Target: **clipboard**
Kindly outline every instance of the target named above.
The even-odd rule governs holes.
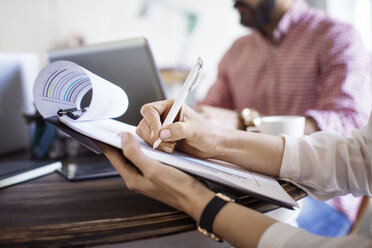
[[[76,64],[68,61],[56,61],[44,68],[38,76],[34,85],[34,98],[36,107],[40,113],[46,120],[77,140],[96,154],[103,154],[96,141],[99,141],[120,149],[121,145],[120,132],[127,131],[136,136],[142,151],[146,156],[200,178],[205,179],[265,200],[290,209],[298,205],[291,196],[283,189],[275,178],[257,173],[222,161],[200,159],[175,151],[170,154],[153,148],[137,136],[135,131],[136,127],[113,119],[124,114],[129,104],[127,95],[122,89]],[[81,101],[88,90],[92,90],[92,97],[89,107],[80,108]]]

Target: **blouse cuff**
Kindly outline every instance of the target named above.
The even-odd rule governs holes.
[[[368,140],[372,140],[372,125],[369,124],[372,123],[372,111],[369,118],[369,121],[367,125],[363,126],[360,130],[363,136],[367,138]]]
[[[287,179],[292,178],[290,179],[295,179],[299,177],[300,173],[299,159],[298,150],[298,138],[291,137],[284,135],[285,143],[284,150],[281,167],[279,175],[280,178]]]
[[[301,232],[301,229],[294,227],[290,226],[290,225],[278,222],[272,224],[263,234],[258,244],[258,248],[272,248],[273,246],[273,240],[275,243],[275,247],[277,248],[286,247],[286,245],[291,238],[295,236],[298,232]]]

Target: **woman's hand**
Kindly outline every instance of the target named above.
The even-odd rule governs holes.
[[[159,136],[163,140],[158,148],[169,153],[173,151],[177,141],[177,149],[197,157],[204,158],[213,158],[229,162],[247,169],[272,176],[277,176],[279,175],[284,149],[284,140],[282,137],[255,133],[218,127],[210,123],[189,107],[185,105],[181,108],[177,121],[162,128],[162,123],[161,119],[166,116],[173,103],[173,99],[147,104],[142,107],[141,112],[144,118],[141,121],[136,130],[137,134],[146,142],[152,145],[156,141]]]
[[[223,133],[222,128],[216,126],[206,120],[189,107],[185,105],[181,108],[179,115],[175,122],[165,127],[162,127],[162,121],[166,116],[174,101],[175,100],[165,100],[144,105],[141,110],[141,113],[144,118],[139,124],[136,131],[139,136],[146,142],[152,145],[158,139],[159,135],[162,141],[158,148],[166,152],[171,153],[177,143],[177,149],[201,158],[214,158],[218,153],[218,149],[217,149],[223,140]]]
[[[201,182],[177,169],[162,164],[144,155],[133,135],[126,133],[122,133],[121,137],[122,141],[122,153],[118,149],[99,143],[102,150],[113,165],[123,178],[128,188],[142,194],[153,198],[187,213],[198,223],[202,213],[207,204],[211,201],[215,194],[207,188]],[[227,240],[234,246],[239,247],[256,247],[262,235],[273,222],[275,221],[267,217],[248,208],[235,204],[229,203],[218,213],[213,224],[213,232],[218,235]]]
[[[202,183],[191,176],[179,170],[156,161],[145,156],[140,149],[139,145],[134,136],[128,133],[121,133],[122,147],[122,154],[119,150],[103,144],[99,145],[103,149],[104,153],[124,180],[128,188],[142,194],[157,200],[185,212],[198,221],[202,211],[206,205],[215,194],[207,188]]]

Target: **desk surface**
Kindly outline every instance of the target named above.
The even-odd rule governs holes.
[[[102,244],[109,244],[156,237],[183,232],[195,229],[195,222],[185,214],[156,201],[128,190],[120,177],[116,177],[75,182],[69,182],[60,175],[55,173],[34,180],[0,190],[0,247],[63,247],[88,246]],[[241,196],[242,204],[262,212],[266,212],[276,209],[277,206],[249,196]],[[283,187],[294,199],[298,200],[305,196],[304,192],[289,183],[284,183]]]

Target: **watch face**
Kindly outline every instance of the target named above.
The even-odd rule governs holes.
[[[243,122],[246,127],[258,125],[260,121],[260,117],[261,117],[258,111],[254,109],[249,108],[245,108],[241,111],[241,115],[240,116]]]

